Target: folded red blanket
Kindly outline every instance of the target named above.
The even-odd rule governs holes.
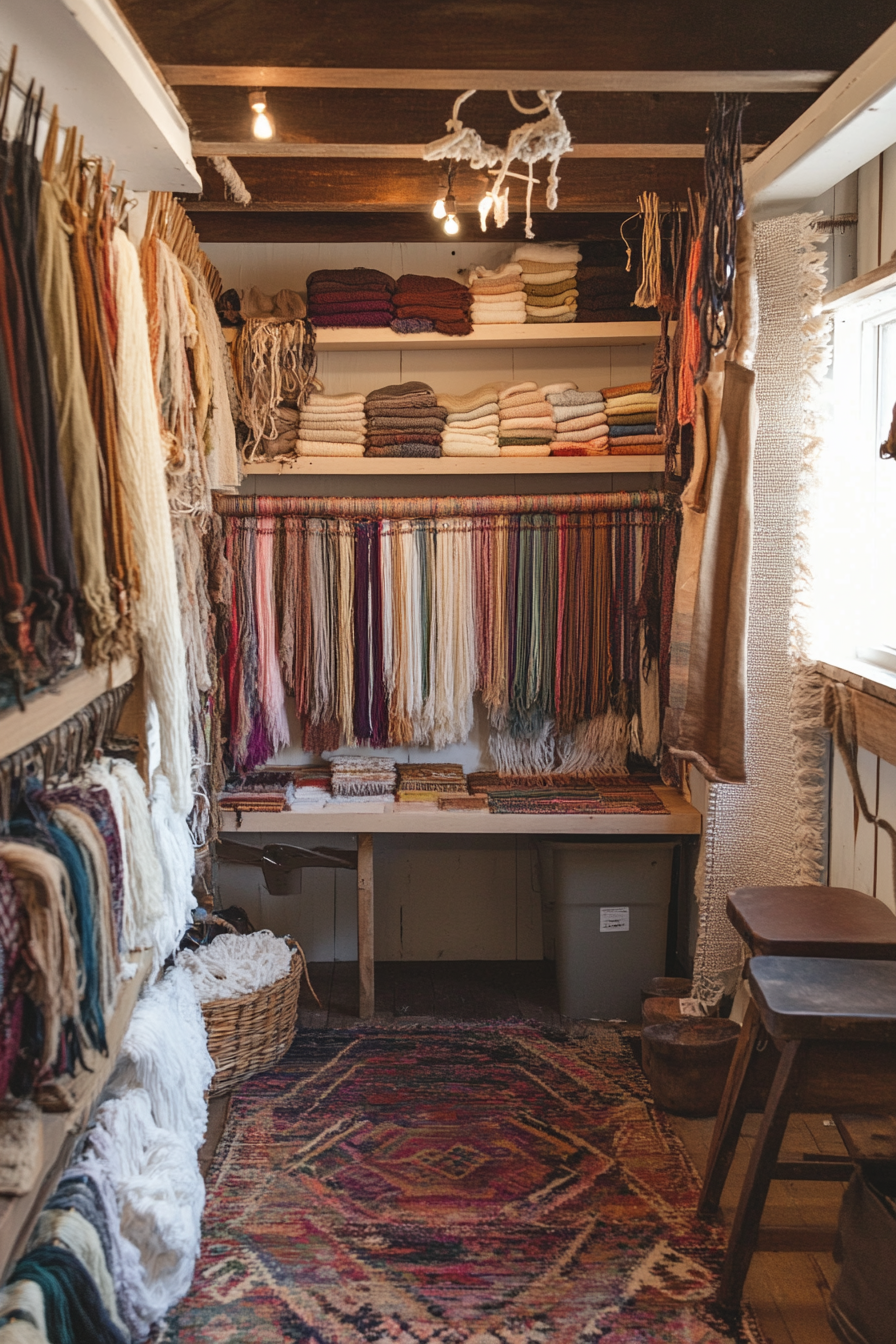
[[[389,314],[391,320],[393,313],[392,305],[382,299],[368,300],[358,300],[352,299],[341,303],[321,305],[313,301],[309,303],[308,314],[311,318],[336,316],[341,313],[352,312],[384,312]]]
[[[390,291],[394,289],[395,281],[385,273],[374,269],[362,267],[343,269],[324,269],[313,272],[307,277],[307,286],[312,287],[320,282],[325,283],[330,282],[348,284],[360,289],[369,284],[388,287]]]
[[[313,325],[323,328],[382,327],[389,327],[393,314],[384,312],[355,312],[348,314],[340,314],[328,317],[312,318]]]
[[[322,295],[316,292],[309,295],[308,305],[309,310],[322,309],[353,303],[374,303],[382,307],[392,307],[392,297],[384,291],[375,291],[371,290],[355,291],[346,290],[337,292],[329,292]]]
[[[435,321],[464,321],[469,324],[468,312],[458,306],[444,307],[438,307],[426,302],[412,305],[400,307],[396,304],[396,315],[403,317],[425,317]]]
[[[471,305],[471,301],[458,301],[454,295],[433,295],[417,292],[394,296],[393,301],[396,314],[405,315],[412,309],[419,308],[424,310],[426,314],[430,313],[459,312],[465,314],[469,312]]]
[[[368,293],[391,296],[394,288],[390,285],[367,282],[361,284],[329,282],[319,282],[308,287],[308,295],[321,296],[334,296],[356,293]]]

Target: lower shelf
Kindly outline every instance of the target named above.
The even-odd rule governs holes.
[[[688,835],[700,833],[702,820],[700,813],[675,790],[662,786],[652,786],[668,811],[664,814],[495,815],[487,812],[461,812],[441,811],[434,805],[386,804],[383,812],[353,812],[347,809],[324,808],[319,812],[241,813],[226,812],[222,814],[221,832],[262,833],[286,832],[314,834],[318,833],[493,834],[650,835],[667,834]]]
[[[416,476],[532,475],[663,473],[665,465],[664,455],[612,455],[596,457],[554,457],[534,458],[486,457],[474,458],[375,458],[305,457],[278,462],[248,464],[244,469],[245,476],[268,475],[301,476],[334,475],[378,476],[389,475]]]
[[[131,954],[129,960],[136,965],[136,975],[121,984],[115,1009],[107,1025],[108,1056],[92,1051],[86,1052],[87,1069],[80,1071],[70,1085],[74,1106],[66,1112],[42,1113],[43,1159],[40,1175],[32,1191],[19,1197],[0,1196],[0,1277],[12,1260],[20,1256],[35,1221],[68,1161],[77,1138],[89,1122],[95,1105],[113,1070],[138,997],[151,971],[152,951]]]

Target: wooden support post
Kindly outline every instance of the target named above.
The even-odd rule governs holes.
[[[371,1019],[374,1014],[374,883],[373,860],[373,835],[369,833],[358,834],[357,849],[358,951],[359,981],[359,1015],[361,1019]]]

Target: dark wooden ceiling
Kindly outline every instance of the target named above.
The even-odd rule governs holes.
[[[560,104],[581,154],[562,161],[559,210],[536,224],[538,237],[599,237],[610,218],[633,209],[640,191],[656,189],[663,201],[681,199],[702,185],[701,145],[713,98],[699,72],[742,72],[768,73],[764,90],[752,92],[744,120],[744,142],[755,147],[772,141],[809,106],[827,81],[857,58],[896,18],[893,1],[769,0],[724,6],[699,0],[584,0],[562,5],[524,0],[441,0],[256,0],[119,0],[119,6],[158,67],[177,67],[174,90],[192,130],[204,186],[202,199],[186,203],[204,240],[308,241],[445,238],[428,213],[439,183],[439,167],[403,151],[401,157],[314,157],[254,156],[246,85],[234,85],[232,66],[263,66],[296,69],[301,82],[347,79],[363,85],[365,71],[388,72],[387,82],[407,82],[407,88],[266,87],[278,146],[418,146],[441,135],[467,70],[631,73],[628,91],[566,92]],[[522,119],[502,92],[480,91],[460,114],[487,139],[500,144]],[[222,182],[203,155],[224,144],[254,199],[247,209],[225,202]],[[462,213],[474,212],[486,177],[462,166],[455,190]],[[650,91],[637,72],[689,72],[669,91]],[[522,182],[512,187],[508,241],[521,231]],[[432,89],[430,71],[457,71],[457,88]],[[796,93],[786,75],[797,70],[811,75]],[[465,223],[464,234],[481,236],[475,214]],[[600,157],[602,145],[613,145],[613,157]],[[534,206],[544,215],[543,187]]]

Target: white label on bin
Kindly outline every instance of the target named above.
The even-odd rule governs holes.
[[[629,931],[630,926],[629,919],[629,907],[600,907],[600,932],[610,932]]]

